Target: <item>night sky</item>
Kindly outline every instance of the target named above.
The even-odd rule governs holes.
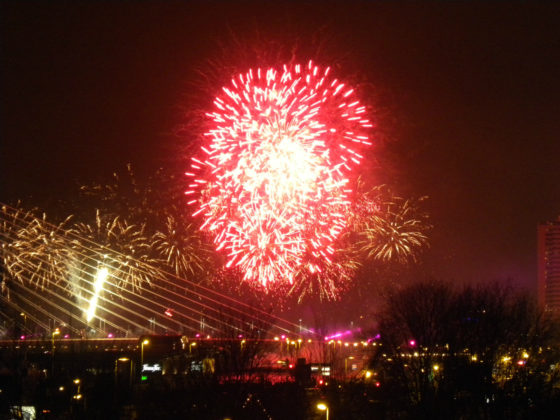
[[[375,175],[381,182],[394,184],[403,196],[429,196],[426,206],[434,226],[425,271],[440,279],[469,282],[511,279],[514,285],[534,289],[536,282],[536,227],[539,221],[555,219],[560,212],[560,6],[549,4],[456,2],[415,5],[368,2],[349,4],[345,2],[266,3],[213,2],[205,3],[97,2],[76,4],[70,3],[2,2],[1,9],[1,127],[0,162],[2,174],[0,201],[10,203],[19,198],[38,203],[54,197],[72,200],[78,183],[108,175],[132,161],[138,168],[154,168],[176,160],[185,138],[176,134],[189,107],[189,93],[197,78],[195,70],[220,54],[218,45],[234,33],[244,40],[257,31],[262,39],[280,42],[297,37],[302,44],[321,31],[328,33],[328,57],[343,57],[349,68],[374,86],[379,113],[378,123],[385,139],[372,149],[371,161],[380,162]],[[344,79],[344,66],[336,74]]]

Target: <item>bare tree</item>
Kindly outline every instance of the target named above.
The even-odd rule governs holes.
[[[430,281],[413,284],[388,297],[386,305],[379,318],[379,328],[382,343],[372,358],[372,364],[385,389],[388,404],[395,409],[414,411],[417,418],[455,418],[460,415],[469,418],[495,418],[496,413],[509,413],[513,416],[536,414],[541,408],[534,401],[558,401],[559,395],[554,389],[557,379],[550,365],[556,363],[558,355],[552,350],[557,338],[555,323],[541,315],[532,300],[527,295],[515,293],[513,289],[498,284],[471,286],[458,290],[444,282]]]

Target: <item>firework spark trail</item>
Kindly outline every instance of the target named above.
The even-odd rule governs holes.
[[[156,315],[160,313],[144,306],[147,305],[163,308],[161,299],[175,307],[177,315],[194,322],[199,322],[182,311],[184,309],[203,316],[208,320],[214,320],[217,326],[224,326],[235,329],[236,327],[203,311],[213,311],[219,316],[223,315],[224,309],[252,320],[257,312],[267,320],[266,324],[287,334],[293,331],[280,324],[290,325],[295,332],[297,326],[290,322],[251,306],[243,302],[239,302],[227,296],[185,279],[180,279],[186,284],[207,293],[187,289],[162,277],[157,282],[182,290],[183,294],[172,291],[157,284],[152,286],[156,289],[162,289],[161,293],[151,289],[144,289],[145,293],[152,295],[158,302],[136,293],[134,288],[127,289],[117,284],[111,286],[114,290],[104,291],[127,302],[127,306],[121,305],[102,296],[99,298],[108,304],[137,315],[140,313],[129,309],[129,305],[138,306]],[[82,291],[91,296],[92,280],[87,280],[99,267],[99,262],[105,258],[112,259],[112,255],[119,260],[126,258],[125,255],[92,241],[87,237],[80,236],[74,229],[67,232],[59,231],[64,237],[66,241],[66,246],[73,249],[72,260],[79,261],[79,267],[74,264],[70,263],[69,276],[78,275],[84,284],[72,283],[72,289]],[[11,246],[18,237],[18,232],[28,226],[33,218],[24,221],[11,217],[20,211],[12,208],[6,213],[7,206],[3,206],[2,219],[2,259],[19,260],[22,269],[30,272],[37,271],[40,264],[40,271],[49,270],[49,262],[38,253],[32,263],[28,261],[26,263],[17,249]],[[69,288],[64,289],[62,284],[58,281],[50,284],[68,294]],[[46,232],[57,227],[45,221],[42,227]],[[229,315],[230,319],[250,324],[247,320],[234,315]],[[196,307],[191,307],[181,304],[182,300],[192,302]],[[104,307],[104,311],[109,312],[121,319],[126,319]],[[119,271],[120,264],[113,271],[114,276],[120,276]],[[29,283],[28,279],[23,277],[18,280],[23,282],[24,287]],[[190,327],[174,320],[167,321],[180,324],[185,327]],[[194,298],[187,297],[186,292],[194,294]],[[161,272],[167,276],[174,277],[171,273]],[[134,299],[127,298],[124,294],[131,295]],[[156,323],[159,327],[166,328],[163,324]],[[136,261],[139,267],[146,265]],[[58,245],[63,243],[54,241]],[[98,259],[91,256],[97,255]],[[178,299],[173,301],[173,296]],[[141,304],[138,300],[145,302]]]
[[[331,68],[321,69],[310,61],[307,66],[284,67],[281,71],[256,69],[232,79],[231,86],[223,88],[223,95],[214,100],[215,110],[207,115],[213,120],[214,127],[206,133],[211,143],[202,147],[203,157],[194,157],[188,175],[191,179],[186,195],[200,194],[199,198],[193,198],[189,203],[198,205],[196,212],[204,217],[202,228],[212,235],[218,250],[224,250],[228,255],[227,267],[239,266],[244,274],[244,280],[266,286],[275,283],[293,283],[295,275],[303,266],[308,273],[320,272],[325,262],[331,263],[334,252],[334,244],[346,226],[345,212],[349,205],[348,176],[363,158],[359,151],[370,144],[367,133],[372,124],[365,116],[366,109],[354,96],[354,90],[329,75]]]
[[[103,288],[105,282],[109,276],[109,270],[105,267],[103,267],[98,270],[94,284],[94,293],[89,302],[89,305],[86,314],[86,319],[88,323],[94,318],[98,303],[100,293],[102,292]]]

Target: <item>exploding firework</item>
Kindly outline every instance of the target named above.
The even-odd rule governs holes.
[[[166,221],[165,230],[156,232],[153,236],[153,247],[158,256],[162,261],[164,266],[170,267],[176,276],[183,278],[189,278],[199,273],[203,273],[210,268],[209,264],[210,251],[207,244],[201,239],[200,234],[194,226],[172,216],[168,216]]]
[[[411,261],[415,262],[421,250],[428,246],[428,238],[427,234],[431,227],[428,221],[428,216],[420,210],[420,204],[427,197],[422,197],[418,199],[403,199],[392,194],[390,190],[381,186],[364,193],[359,193],[354,205],[352,218],[353,228],[358,237],[357,246],[366,258],[385,263],[394,262],[405,264]]]
[[[35,218],[34,214],[31,212],[23,210],[19,205],[15,208],[5,205],[1,206],[0,233],[1,245],[0,249],[3,267],[9,272],[9,267],[11,263],[19,253],[18,249],[18,238],[22,230],[31,225]],[[3,280],[3,288],[5,284]]]
[[[140,292],[144,284],[151,284],[151,280],[155,277],[161,276],[161,272],[156,268],[158,260],[154,259],[151,245],[144,233],[144,226],[131,225],[125,220],[120,220],[118,216],[104,220],[97,210],[95,222],[93,225],[82,223],[76,224],[72,230],[74,239],[71,246],[81,254],[82,272],[87,273],[93,278],[101,267],[107,267],[110,272],[118,293],[119,290],[127,289]],[[93,284],[92,280],[88,282]]]
[[[349,287],[360,264],[356,251],[351,245],[342,240],[336,248],[333,257],[328,263],[324,263],[322,269],[313,273],[302,269],[294,282],[287,291],[287,295],[296,297],[299,304],[307,296],[317,295],[321,300],[336,300],[345,289]],[[347,239],[345,234],[343,239]]]
[[[241,269],[245,281],[268,287],[272,284],[293,284],[297,276],[321,273],[333,260],[336,242],[346,227],[346,216],[349,205],[349,177],[353,168],[362,160],[361,149],[369,145],[368,130],[372,125],[365,115],[366,109],[356,98],[353,89],[330,75],[330,68],[322,69],[310,62],[305,66],[285,66],[281,69],[253,69],[232,79],[230,86],[223,88],[223,94],[214,101],[215,110],[208,114],[213,124],[206,134],[211,141],[202,148],[202,156],[193,158],[191,171],[186,174],[192,178],[186,195],[200,194],[189,203],[199,205],[195,213],[203,216],[202,229],[210,233],[218,250],[223,250],[227,255],[227,266]]]
[[[25,211],[19,208],[15,209],[2,206],[2,254],[3,264],[8,276],[22,284],[42,289],[52,284],[58,284],[66,287],[67,272],[68,268],[67,261],[72,258],[72,251],[66,246],[67,242],[66,235],[70,216],[57,226],[47,222],[45,213],[40,217],[33,216],[33,212]]]
[[[9,298],[10,296],[9,279],[15,279],[21,281],[21,277],[18,279],[17,261],[20,254],[19,248],[19,244],[17,239],[20,235],[20,231],[31,224],[35,217],[32,212],[22,210],[18,202],[16,209],[6,205],[2,205],[1,212],[0,232],[1,244],[1,260],[4,274],[1,280],[1,293]]]

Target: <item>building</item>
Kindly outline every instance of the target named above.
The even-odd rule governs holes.
[[[539,306],[547,312],[558,312],[560,315],[560,216],[557,221],[546,222],[538,225],[538,300]]]

